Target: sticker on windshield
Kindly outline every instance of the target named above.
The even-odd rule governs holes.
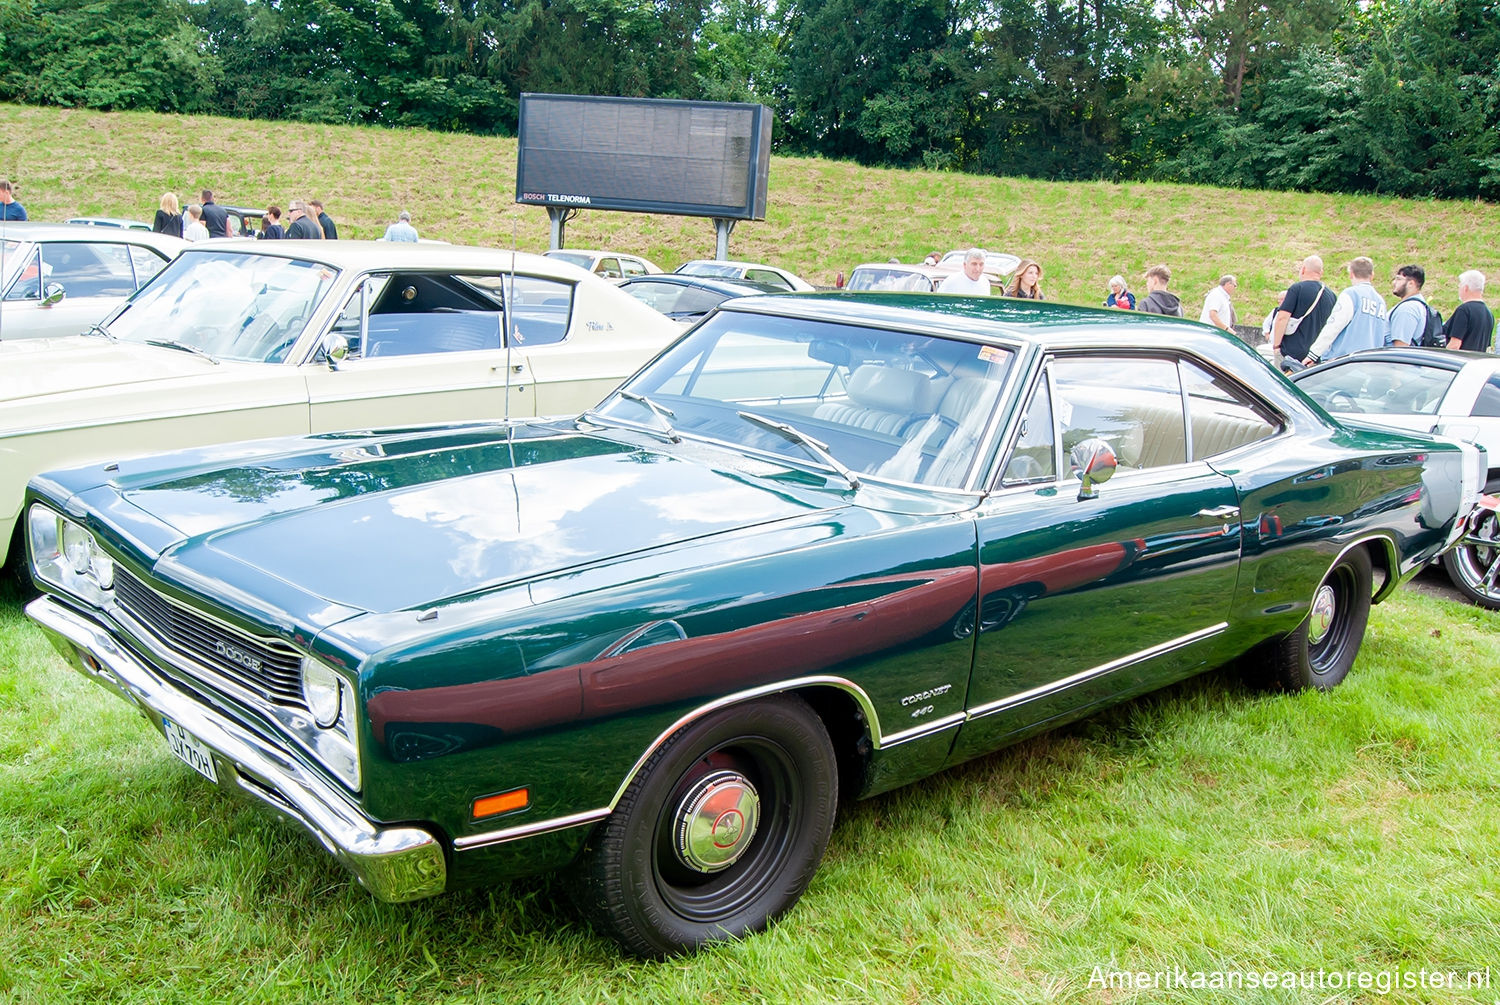
[[[983,346],[979,349],[978,358],[983,361],[990,363],[999,363],[1005,361],[1005,354],[1003,350],[992,346]]]

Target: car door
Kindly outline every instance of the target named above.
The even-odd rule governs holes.
[[[979,512],[980,601],[971,626],[977,635],[966,722],[955,749],[956,760],[984,752],[1014,735],[1125,695],[1148,690],[1203,666],[1231,608],[1240,550],[1237,492],[1232,480],[1203,459],[1194,459],[1180,362],[1168,356],[1059,354],[1045,362],[996,487]],[[1076,470],[1102,442],[1119,464],[1110,480],[1085,492]]]
[[[312,430],[319,431],[441,421],[462,421],[535,414],[530,376],[516,353],[507,354],[501,338],[504,319],[499,300],[484,292],[484,283],[499,285],[501,277],[406,271],[371,275],[357,283],[330,330],[349,341],[349,357],[331,367],[321,359],[304,365]]]

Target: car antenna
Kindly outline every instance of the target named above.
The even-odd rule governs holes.
[[[512,375],[511,358],[513,335],[511,328],[511,319],[510,302],[514,293],[515,271],[515,258],[517,247],[517,223],[514,217],[512,223],[512,252],[510,263],[508,289],[502,276],[502,308],[501,312],[502,332],[505,354],[505,367],[504,418],[507,426],[509,442],[511,379]]]

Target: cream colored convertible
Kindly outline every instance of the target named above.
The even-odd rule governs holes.
[[[40,471],[182,447],[278,435],[441,421],[578,412],[596,403],[682,329],[601,278],[551,258],[491,249],[370,242],[223,242],[192,246],[90,335],[0,343],[0,562],[19,562],[17,527],[26,481]]]

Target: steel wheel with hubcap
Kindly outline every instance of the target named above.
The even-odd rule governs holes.
[[[1478,510],[1468,521],[1462,538],[1456,547],[1443,555],[1442,562],[1445,570],[1456,587],[1472,602],[1490,609],[1500,609],[1500,543],[1500,515],[1492,510]]]
[[[590,841],[574,879],[584,912],[631,951],[656,957],[687,951],[706,943],[756,932],[794,905],[816,871],[832,829],[837,801],[837,761],[818,715],[799,697],[783,695],[716,711],[680,729],[654,753]]]
[[[1288,690],[1316,689],[1329,691],[1346,677],[1358,653],[1368,621],[1372,592],[1372,567],[1368,552],[1360,545],[1345,552],[1329,571],[1314,593],[1308,617],[1297,629],[1271,648],[1271,678],[1273,683]]]

